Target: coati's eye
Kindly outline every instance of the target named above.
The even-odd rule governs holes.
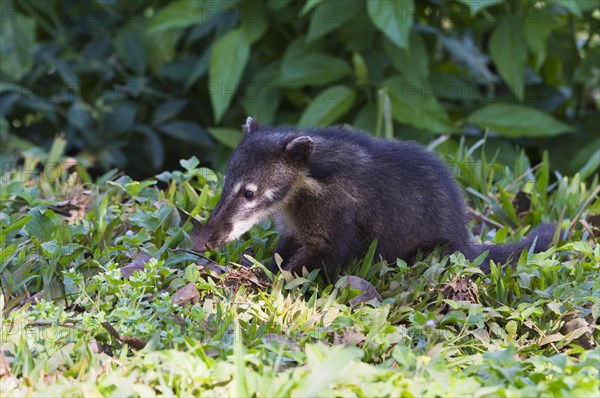
[[[245,190],[244,193],[244,197],[247,199],[251,199],[253,198],[255,193],[254,192],[249,190]]]

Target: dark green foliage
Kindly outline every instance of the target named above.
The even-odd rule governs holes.
[[[219,166],[239,139],[239,126],[247,115],[256,115],[261,123],[291,123],[303,126],[347,123],[380,136],[405,138],[428,142],[437,134],[465,134],[475,140],[489,130],[488,151],[501,148],[506,161],[512,163],[518,154],[509,143],[526,147],[534,160],[540,160],[543,148],[549,151],[554,167],[569,175],[585,167],[594,171],[600,162],[598,135],[599,115],[598,61],[600,57],[599,12],[596,0],[560,1],[381,0],[267,1],[252,0],[200,1],[65,1],[7,0],[2,3],[0,90],[2,104],[0,126],[5,161],[13,161],[28,144],[17,137],[47,148],[57,133],[65,132],[68,153],[104,169],[116,166],[144,177],[191,154]]]

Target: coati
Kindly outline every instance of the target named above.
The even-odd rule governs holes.
[[[236,239],[256,224],[270,216],[274,217],[280,237],[275,251],[283,258],[282,268],[299,274],[304,266],[308,269],[323,268],[329,278],[334,278],[342,267],[355,258],[365,254],[374,238],[378,239],[377,254],[391,263],[400,258],[410,262],[419,249],[426,253],[439,245],[446,245],[447,252],[461,251],[468,259],[473,259],[488,249],[489,253],[482,270],[489,273],[489,258],[498,263],[505,263],[536,241],[535,251],[545,250],[552,242],[554,225],[544,224],[519,243],[510,245],[476,244],[469,241],[467,229],[466,205],[461,189],[443,162],[432,153],[415,143],[375,139],[364,133],[352,132],[340,127],[302,129],[258,126],[254,118],[248,118],[243,128],[244,136],[229,162],[220,199],[205,227],[194,241],[194,250],[206,250]],[[269,269],[275,273],[279,268],[273,259]]]

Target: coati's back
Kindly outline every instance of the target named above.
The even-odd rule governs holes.
[[[352,219],[345,222],[355,225],[359,232],[359,251],[363,252],[374,238],[378,238],[378,251],[385,258],[393,262],[397,258],[411,258],[420,247],[426,251],[439,244],[450,243],[456,249],[464,247],[468,240],[465,224],[464,203],[462,193],[445,165],[430,152],[415,143],[375,139],[363,133],[351,132],[341,128],[328,128],[303,130],[301,134],[311,137],[315,142],[315,148],[309,162],[309,175],[321,184],[323,191],[320,199],[306,204],[298,203],[293,205],[308,208],[304,215],[317,219],[328,218],[323,214],[331,211],[338,212],[341,204],[346,210],[342,214]]]

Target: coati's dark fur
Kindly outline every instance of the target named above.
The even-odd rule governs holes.
[[[410,261],[418,251],[428,252],[439,245],[446,245],[448,252],[461,251],[468,259],[474,259],[488,249],[489,255],[483,266],[484,271],[489,272],[489,258],[498,263],[505,263],[518,257],[521,251],[536,241],[535,251],[545,250],[551,243],[555,229],[553,225],[545,224],[537,228],[523,241],[510,245],[476,244],[469,241],[465,200],[460,188],[444,163],[432,153],[415,143],[375,139],[364,133],[351,132],[339,127],[304,129],[298,130],[292,127],[260,127],[249,117],[243,139],[231,157],[220,200],[203,232],[195,244],[196,249],[216,246],[235,238],[256,223],[272,214],[281,235],[275,251],[283,258],[283,268],[298,273],[304,266],[308,269],[323,268],[330,278],[353,259],[364,255],[373,239],[378,238],[377,254],[392,263],[398,258]],[[274,261],[269,269],[278,271]]]

